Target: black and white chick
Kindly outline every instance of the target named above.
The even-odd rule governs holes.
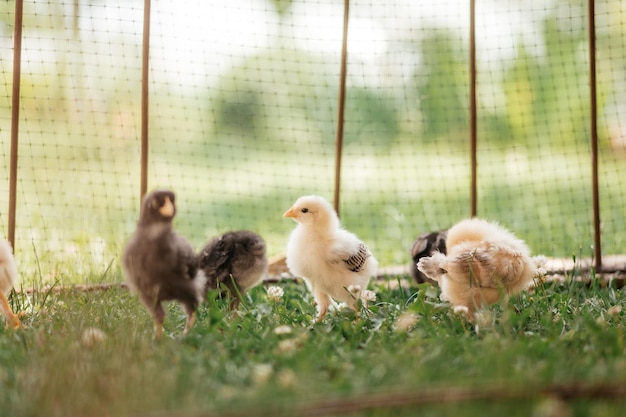
[[[123,266],[130,289],[137,294],[153,318],[156,328],[156,337],[161,338],[165,315],[165,311],[162,305],[164,301],[177,301],[182,304],[187,315],[184,333],[187,333],[194,323],[197,308],[203,297],[206,279],[203,273],[199,272],[195,250],[186,239],[173,231],[172,223],[176,213],[175,194],[169,190],[156,190],[145,196],[136,230],[127,243],[123,256]]]
[[[418,236],[412,245],[410,252],[412,260],[410,264],[410,272],[412,276],[418,284],[425,283],[429,283],[435,286],[438,286],[437,281],[432,279],[427,276],[417,268],[417,264],[421,258],[431,256],[435,253],[439,253],[446,254],[446,246],[447,230],[441,230],[443,231],[430,232],[426,232]]]
[[[242,230],[228,232],[209,241],[198,254],[199,267],[207,278],[206,291],[223,288],[222,297],[230,297],[231,303],[231,309],[236,309],[241,301],[240,297],[249,289],[261,282],[268,270],[268,260],[266,254],[266,243],[260,235],[251,231]]]
[[[5,318],[8,326],[12,328],[16,329],[21,327],[21,323],[17,315],[13,313],[6,297],[16,284],[18,279],[18,273],[16,264],[12,252],[11,246],[9,242],[3,239],[0,239],[0,311]]]
[[[376,294],[366,289],[371,277],[376,275],[378,263],[368,248],[357,236],[341,227],[339,219],[335,211],[328,201],[318,196],[302,196],[283,215],[294,220],[299,224],[291,233],[287,245],[286,264],[295,276],[303,278],[315,299],[318,310],[316,320],[321,322],[334,300],[344,302],[358,313],[358,300],[368,301],[374,299]]]

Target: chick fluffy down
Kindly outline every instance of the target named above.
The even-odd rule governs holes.
[[[0,291],[6,296],[17,283],[18,277],[17,265],[13,256],[11,246],[9,242],[3,239],[0,239]]]
[[[479,219],[468,219],[458,223],[449,230],[447,241],[447,255],[439,253],[420,260],[418,267],[424,274],[438,282],[442,289],[441,298],[450,302],[456,306],[467,306],[470,312],[479,307],[497,302],[501,297],[520,292],[528,286],[536,273],[536,267],[530,256],[530,252],[526,244],[512,233],[498,224]]]
[[[322,318],[333,299],[345,303],[355,309],[358,300],[346,289],[350,287],[360,287],[363,291],[367,286],[371,277],[376,275],[378,263],[367,247],[352,233],[342,228],[336,213],[327,201],[317,196],[307,196],[299,198],[286,214],[298,222],[298,226],[292,231],[287,244],[287,266],[293,274],[303,278],[315,297],[319,310],[318,318]]]

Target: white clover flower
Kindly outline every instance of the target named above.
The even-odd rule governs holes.
[[[273,332],[277,335],[287,335],[292,333],[292,329],[290,326],[286,325],[282,325],[277,327],[276,327]]]
[[[291,354],[296,351],[297,347],[298,347],[299,343],[296,339],[284,339],[286,340],[281,340],[278,344],[276,349],[277,353],[282,354]]]
[[[254,384],[258,385],[265,384],[269,379],[273,373],[273,368],[271,364],[257,364],[252,368],[251,377]]]
[[[621,305],[615,305],[609,308],[608,307],[607,313],[611,316],[616,316],[620,314],[622,310],[622,309]]]
[[[270,301],[277,302],[281,300],[284,295],[284,292],[282,288],[277,286],[271,286],[267,288],[267,297]]]
[[[454,306],[453,311],[455,314],[459,315],[463,315],[467,316],[469,314],[469,310],[467,306],[461,305],[457,305],[459,306]]]
[[[547,263],[547,257],[544,255],[537,255],[532,258],[537,268],[540,269],[545,267]]]
[[[279,384],[284,388],[289,388],[294,387],[297,381],[296,375],[292,370],[288,369],[281,371],[277,376]]]
[[[494,315],[490,310],[480,310],[474,314],[474,319],[475,329],[477,334],[482,329],[487,329],[492,328],[495,320]]]
[[[403,331],[405,332],[414,327],[418,320],[418,316],[414,313],[410,312],[403,312],[397,319],[395,323],[395,329],[398,331]]]
[[[102,343],[106,338],[106,334],[102,330],[95,328],[91,327],[84,330],[81,336],[81,343],[84,347],[88,348],[92,348],[98,344]]]
[[[330,305],[329,310],[343,311],[346,310],[353,310],[347,303],[343,302],[339,302],[334,306]]]
[[[366,301],[376,301],[376,294],[374,291],[368,290],[363,290],[361,294],[361,298]]]

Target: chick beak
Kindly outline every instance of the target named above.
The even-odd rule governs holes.
[[[294,218],[294,220],[297,216],[297,212],[293,209],[295,208],[292,207],[284,213],[283,216],[284,217]]]
[[[159,213],[165,217],[172,217],[174,213],[174,206],[169,197],[166,197],[163,206],[159,209]]]

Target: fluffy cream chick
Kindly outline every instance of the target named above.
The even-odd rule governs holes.
[[[16,264],[12,252],[12,248],[8,241],[0,239],[0,311],[7,321],[8,326],[16,329],[22,326],[18,317],[13,312],[7,300],[7,296],[12,289],[16,285],[18,278],[18,273]]]
[[[317,196],[302,196],[283,215],[295,220],[298,224],[291,234],[287,243],[286,263],[291,272],[296,276],[303,278],[314,297],[317,304],[317,321],[321,321],[327,312],[334,299],[345,303],[356,311],[358,307],[358,298],[372,294],[365,290],[371,277],[376,274],[378,263],[369,250],[354,234],[342,228],[338,216],[330,204],[324,198]]]
[[[430,257],[423,257],[417,264],[419,270],[432,279],[436,280],[441,288],[441,298],[452,303],[455,307],[464,306],[468,308],[468,313],[472,314],[476,308],[497,302],[501,297],[520,292],[527,287],[536,273],[536,268],[526,244],[512,233],[498,224],[474,218],[461,221],[449,229],[446,242],[447,254],[437,253]]]

